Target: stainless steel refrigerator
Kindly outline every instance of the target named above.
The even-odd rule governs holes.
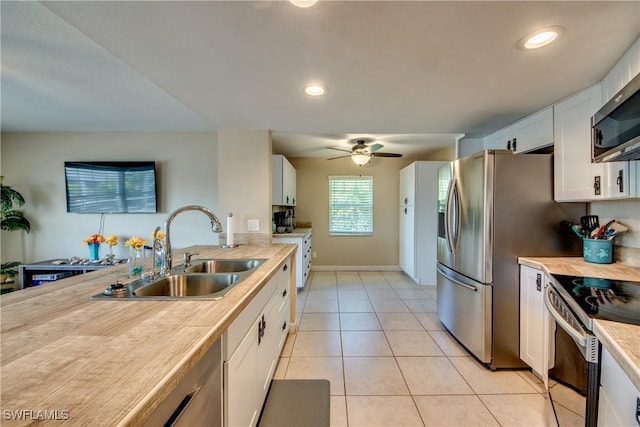
[[[438,216],[437,313],[441,322],[475,357],[493,369],[526,367],[519,356],[519,256],[568,256],[581,254],[580,240],[559,225],[562,220],[577,221],[585,212],[585,204],[558,204],[553,201],[553,167],[551,154],[514,154],[506,150],[487,150],[455,161],[439,169]]]

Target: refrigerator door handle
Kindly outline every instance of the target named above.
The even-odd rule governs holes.
[[[452,179],[449,184],[447,192],[445,208],[445,234],[448,248],[450,253],[454,253],[455,246],[454,241],[454,237],[452,227],[452,213],[454,209],[453,203],[456,184],[455,179]],[[455,207],[455,212],[457,212],[457,207]]]
[[[464,282],[458,279],[438,265],[437,267],[437,271],[443,276],[449,280],[453,283],[457,285],[465,288],[470,290],[474,292],[478,292],[478,288],[475,286]]]

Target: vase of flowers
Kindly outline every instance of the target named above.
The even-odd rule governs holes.
[[[105,239],[103,235],[99,233],[96,233],[89,236],[83,240],[84,244],[88,245],[89,251],[89,261],[99,260],[99,248],[100,244],[105,242]]]
[[[130,276],[132,277],[136,277],[141,275],[143,270],[144,262],[144,246],[147,242],[145,240],[139,237],[133,237],[125,241],[124,245],[130,248],[129,264]]]
[[[115,235],[109,235],[105,240],[105,244],[106,242],[109,247],[109,253],[108,257],[112,262],[115,257],[113,253],[113,247],[117,245],[118,243],[118,237]]]

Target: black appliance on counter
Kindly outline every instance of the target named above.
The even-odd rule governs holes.
[[[552,279],[545,288],[545,305],[556,322],[555,345],[555,365],[549,372],[549,376],[572,388],[586,396],[585,419],[585,427],[597,427],[598,395],[600,379],[600,370],[599,366],[601,345],[593,333],[593,319],[599,319],[640,325],[640,282],[559,275],[553,275]],[[553,395],[550,388],[552,402]]]

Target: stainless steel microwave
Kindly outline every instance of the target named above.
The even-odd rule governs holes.
[[[605,162],[631,160],[640,160],[640,73],[634,78],[594,115],[591,120],[592,130],[592,162]]]

